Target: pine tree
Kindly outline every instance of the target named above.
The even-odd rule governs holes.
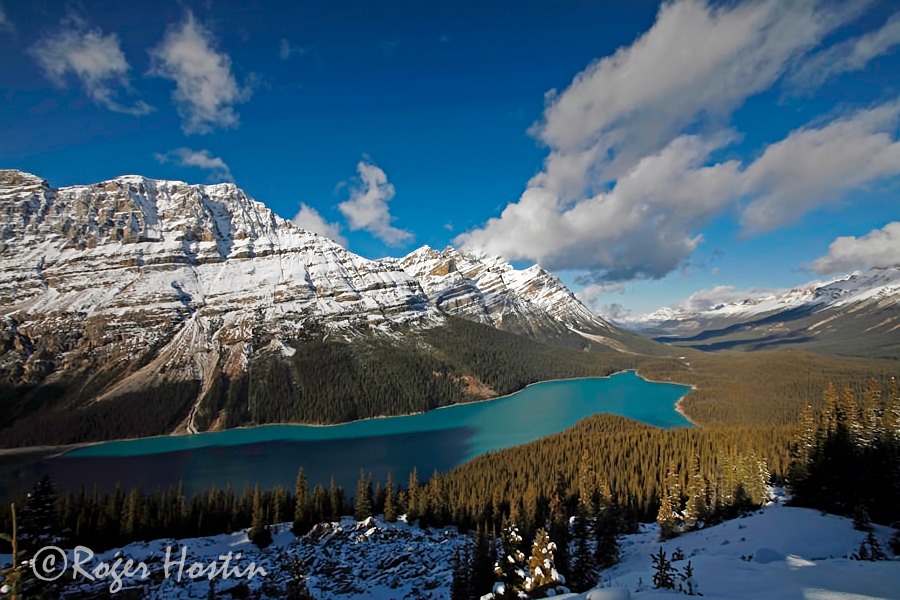
[[[292,530],[295,535],[299,536],[308,532],[311,526],[309,498],[309,490],[304,468],[300,467],[298,471],[295,486],[295,498],[294,517]]]
[[[330,519],[332,512],[330,504],[330,498],[328,492],[323,485],[317,484],[313,491],[311,511],[311,522],[318,523]]]
[[[283,508],[286,501],[286,493],[284,487],[279,485],[275,487],[272,502],[272,523],[279,526],[283,521]]]
[[[586,507],[580,502],[576,514],[573,535],[575,547],[571,562],[569,582],[573,590],[581,592],[593,588],[597,582],[597,568],[594,555],[589,542],[591,535]]]
[[[261,494],[258,484],[254,489],[252,504],[252,524],[248,534],[249,541],[261,549],[266,547],[272,543],[272,538],[271,533],[268,528]]]
[[[678,585],[679,591],[687,595],[703,595],[699,593],[699,586],[697,582],[694,578],[694,573],[691,561],[688,561],[682,572],[678,573],[680,581]]]
[[[357,487],[356,502],[356,508],[354,516],[357,521],[362,521],[372,516],[373,511],[372,500],[372,480],[370,475],[367,479],[363,470],[361,469]]]
[[[607,569],[619,562],[619,546],[618,542],[619,524],[618,505],[612,500],[605,500],[601,505],[595,520],[594,526],[596,543],[594,555],[596,568]]]
[[[459,545],[455,550],[452,566],[451,600],[469,600],[471,579],[468,552],[468,547],[464,558],[461,554]]]
[[[529,593],[530,597],[536,598],[545,597],[552,590],[553,595],[560,592],[565,593],[562,586],[565,582],[563,577],[557,572],[554,561],[555,543],[551,541],[546,529],[541,528],[537,530],[531,551],[531,555],[528,560],[528,575],[523,586],[525,591]]]
[[[493,565],[495,558],[491,556],[491,548],[494,544],[493,538],[489,541],[485,524],[479,524],[476,530],[471,557],[471,592],[474,597],[479,598],[491,590],[494,579]]]
[[[678,516],[671,503],[671,498],[669,494],[664,493],[660,499],[660,504],[656,519],[659,527],[660,535],[660,540],[667,540],[676,537],[679,533],[677,524]]]
[[[551,538],[557,545],[556,560],[557,569],[567,577],[571,574],[570,570],[569,547],[569,535],[568,518],[564,501],[566,490],[566,483],[562,474],[558,472],[555,490],[549,504],[550,520],[550,528],[549,533]]]
[[[593,512],[593,506],[597,490],[595,469],[589,452],[586,448],[582,453],[579,464],[578,477],[578,485],[579,503],[583,505],[586,513],[589,514]]]
[[[520,591],[524,591],[526,559],[521,547],[523,541],[515,524],[510,523],[503,528],[501,535],[501,555],[498,559],[494,569],[498,582],[494,589],[494,593],[497,598],[508,599],[517,598]]]
[[[653,579],[654,588],[659,589],[675,589],[675,578],[677,571],[668,559],[664,550],[660,547],[659,552],[651,557],[652,566],[654,570]]]
[[[874,530],[869,530],[866,537],[861,543],[857,552],[852,558],[863,561],[880,561],[887,560],[887,555],[883,550],[880,543],[874,533]]]
[[[526,538],[536,534],[535,529],[538,519],[538,492],[536,487],[532,481],[527,485],[522,502],[522,506],[521,517],[519,521],[521,534]]]
[[[332,521],[339,521],[344,511],[344,492],[341,486],[336,485],[334,478],[333,476],[330,481],[330,505],[331,513],[328,518]]]
[[[656,519],[660,529],[660,539],[663,540],[671,539],[679,534],[681,530],[682,516],[680,512],[680,489],[674,464],[670,464],[665,480],[664,488],[660,500],[660,504]]]
[[[417,471],[414,466],[409,477],[407,493],[407,521],[411,523],[419,518],[419,485],[417,475]]]
[[[140,517],[140,511],[143,500],[142,495],[139,488],[135,488],[127,495],[124,506],[124,514],[122,515],[121,526],[123,535],[127,538],[137,537],[139,535]]]
[[[687,492],[687,501],[684,514],[684,524],[686,530],[694,530],[698,528],[701,522],[706,516],[708,512],[707,499],[708,492],[706,481],[701,472],[699,455],[694,455],[692,462],[692,469],[691,480]]]
[[[28,493],[26,501],[20,513],[18,528],[18,542],[21,550],[25,551],[29,556],[42,547],[50,545],[58,545],[61,540],[59,536],[60,529],[57,511],[57,493],[54,485],[48,476],[44,475],[34,486],[32,491]]]
[[[392,478],[392,474],[388,473],[386,486],[385,487],[384,514],[384,518],[386,522],[395,522],[397,519],[397,514],[394,495],[394,484]]]

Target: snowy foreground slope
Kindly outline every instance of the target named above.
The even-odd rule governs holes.
[[[621,538],[622,562],[602,574],[603,584],[592,592],[559,596],[573,600],[598,600],[678,598],[678,592],[653,590],[650,556],[662,546],[670,556],[679,547],[687,558],[673,564],[680,569],[690,559],[704,599],[769,600],[851,600],[900,598],[900,561],[864,562],[845,558],[856,551],[865,534],[854,530],[850,520],[809,510],[773,504],[754,514],[660,543],[656,526],[646,525],[641,533]],[[358,523],[347,517],[339,523],[322,524],[299,541],[282,525],[273,545],[261,552],[247,542],[246,532],[187,540],[162,540],[135,544],[99,555],[97,560],[113,561],[115,556],[148,562],[156,573],[140,586],[151,591],[149,598],[207,598],[211,587],[206,578],[194,582],[160,577],[167,545],[177,554],[182,546],[188,548],[187,561],[208,564],[227,552],[243,553],[237,564],[244,570],[251,560],[268,571],[266,576],[255,576],[247,585],[263,597],[281,598],[295,556],[305,567],[309,590],[316,598],[340,600],[385,599],[434,599],[450,597],[451,567],[456,548],[470,540],[452,528],[425,530],[401,522],[389,524],[373,519]],[[66,590],[74,597],[82,597],[110,584],[111,580]],[[216,579],[215,593],[225,598],[241,581]],[[876,534],[885,550],[893,530],[876,526]]]

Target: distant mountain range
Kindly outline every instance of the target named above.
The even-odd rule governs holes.
[[[798,288],[720,304],[707,310],[693,311],[676,308],[664,308],[646,315],[618,320],[618,324],[636,330],[661,342],[704,350],[731,349],[755,350],[789,346],[836,354],[893,358],[900,357],[900,267],[873,269]]]
[[[194,414],[206,396],[226,393],[212,388],[245,377],[255,357],[264,352],[292,356],[291,341],[312,335],[352,343],[358,339],[402,342],[413,332],[441,327],[451,315],[556,345],[610,352],[658,351],[657,345],[609,324],[586,308],[558,278],[536,265],[520,271],[496,257],[423,247],[402,258],[370,260],[351,253],[333,241],[284,220],[232,184],[198,185],[127,175],[96,184],[55,189],[38,176],[14,170],[2,170],[0,182],[0,384],[26,400],[50,385],[65,388],[62,397],[81,404],[99,402],[175,383],[196,383]],[[191,432],[201,428],[190,415],[176,428]]]

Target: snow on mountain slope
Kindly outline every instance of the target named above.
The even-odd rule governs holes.
[[[356,256],[332,241],[283,220],[232,184],[198,185],[126,176],[92,185],[54,189],[33,174],[0,170],[0,314],[0,374],[3,380],[25,384],[53,381],[53,374],[70,378],[73,372],[102,371],[127,364],[128,376],[103,389],[104,397],[172,380],[200,380],[207,386],[215,369],[236,372],[245,366],[254,332],[261,329],[278,338],[295,335],[315,320],[334,330],[389,331],[398,324],[440,322],[440,313],[430,306],[418,282],[397,266]]]
[[[537,265],[519,271],[501,258],[478,254],[461,252],[451,247],[438,251],[426,245],[396,261],[407,273],[418,280],[435,306],[443,312],[503,328],[506,321],[512,320],[539,328],[548,318],[571,329],[579,329],[588,331],[609,330],[609,325],[586,308],[558,278]]]
[[[127,175],[100,183],[55,189],[39,177],[16,170],[0,170],[0,384],[14,387],[63,384],[81,401],[101,400],[174,383],[199,386],[193,412],[175,431],[196,432],[194,416],[205,396],[223,398],[216,382],[220,373],[234,381],[246,373],[250,359],[262,346],[290,351],[283,343],[319,329],[347,340],[370,334],[398,337],[406,327],[434,327],[450,314],[543,339],[558,339],[574,330],[593,336],[611,328],[582,305],[558,278],[537,266],[520,271],[497,258],[423,248],[401,259],[370,260],[353,254],[331,240],[291,224],[232,184],[198,185]],[[619,341],[606,344],[622,350]]]
[[[649,600],[684,597],[673,591],[653,590],[650,555],[662,547],[669,557],[680,547],[686,558],[672,563],[680,571],[690,559],[698,591],[709,600],[870,600],[900,598],[900,563],[896,560],[873,562],[849,560],[867,534],[854,530],[850,520],[805,509],[772,504],[754,514],[659,543],[657,525],[644,525],[640,533],[621,537],[621,563],[601,573],[602,585],[586,593],[557,596],[570,600]],[[359,522],[345,516],[340,522],[319,524],[311,533],[299,539],[289,532],[289,523],[278,526],[271,546],[261,551],[247,541],[247,531],[194,539],[140,542],[99,554],[88,566],[119,558],[146,562],[151,569],[149,580],[127,579],[124,588],[142,588],[147,598],[186,599],[207,599],[211,585],[205,576],[193,582],[185,576],[178,582],[175,568],[167,579],[162,576],[167,546],[175,556],[186,547],[186,564],[209,564],[228,552],[242,553],[234,565],[245,571],[251,561],[265,569],[266,575],[247,580],[215,580],[216,594],[224,597],[241,582],[261,598],[283,598],[294,558],[303,566],[309,590],[316,599],[341,600],[388,599],[392,598],[449,599],[453,560],[458,547],[462,552],[471,539],[452,528],[424,530],[404,522],[386,523],[377,518]],[[86,597],[111,585],[110,579],[93,582],[83,580],[67,585],[68,597]],[[875,534],[885,551],[893,529],[875,526]],[[0,565],[9,562],[9,556],[0,556]]]
[[[755,293],[746,298],[703,306],[709,302],[698,293],[679,305],[662,308],[649,314],[624,318],[617,321],[620,325],[655,335],[690,336],[700,332],[734,327],[741,324],[766,323],[792,320],[811,317],[800,324],[812,334],[835,318],[850,317],[858,321],[869,320],[864,327],[886,333],[898,329],[900,322],[900,267],[872,269],[836,278],[826,282],[813,282],[790,290]]]

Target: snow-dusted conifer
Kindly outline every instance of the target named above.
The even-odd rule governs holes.
[[[524,589],[531,598],[539,598],[568,592],[564,587],[565,578],[557,571],[554,560],[554,554],[556,550],[555,542],[551,541],[546,529],[542,528],[537,530],[531,551],[531,555],[528,561],[528,574],[524,583]]]
[[[501,535],[501,553],[496,562],[494,571],[500,585],[495,585],[494,597],[501,599],[518,598],[519,592],[524,591],[526,573],[525,556],[521,549],[523,540],[515,524],[511,523],[503,528]]]
[[[691,478],[687,492],[687,501],[684,513],[684,525],[686,530],[693,530],[698,528],[701,522],[706,516],[709,510],[707,504],[708,487],[706,480],[702,474],[701,469],[699,456],[695,455],[692,461],[692,469]]]

